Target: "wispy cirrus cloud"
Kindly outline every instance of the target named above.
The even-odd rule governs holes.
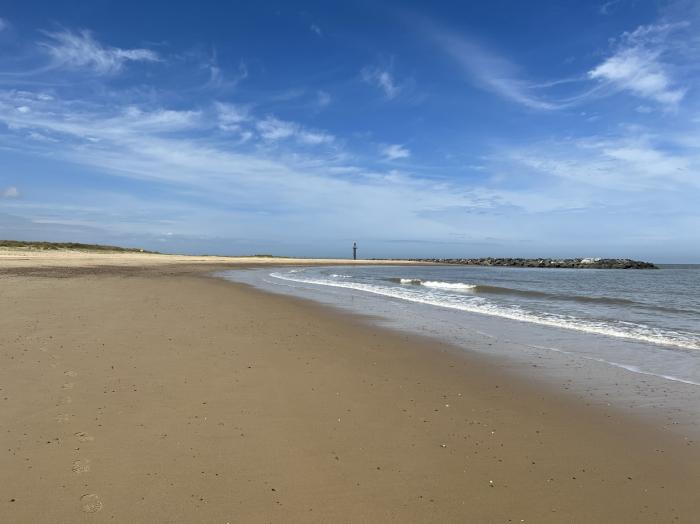
[[[685,97],[686,89],[678,86],[671,76],[663,58],[666,51],[666,40],[673,31],[687,27],[686,22],[671,24],[662,24],[642,26],[631,32],[624,33],[620,38],[613,55],[587,73],[591,79],[608,82],[620,90],[627,91],[639,97],[648,99],[667,106],[675,106]]]
[[[489,51],[474,41],[441,28],[430,31],[431,37],[461,68],[479,87],[522,105],[533,109],[550,110],[561,108],[563,104],[548,101],[538,96],[535,87],[520,78],[516,67],[509,61]]]
[[[20,195],[20,193],[16,186],[9,186],[1,191],[0,194],[3,198],[18,198]]]
[[[248,67],[243,61],[239,62],[237,70],[235,74],[230,74],[226,75],[219,64],[216,51],[214,51],[209,59],[201,66],[209,72],[209,77],[205,86],[207,88],[223,90],[235,88],[241,82],[247,79],[249,75]]]
[[[106,140],[113,140],[141,133],[164,134],[195,130],[203,125],[201,110],[173,110],[158,108],[146,111],[132,104],[103,110],[99,115],[100,127],[92,126],[88,120],[90,114],[80,107],[84,105],[79,101],[66,102],[45,94],[25,91],[0,91],[0,119],[13,132],[26,132],[29,138],[40,137],[45,141],[57,143],[69,137],[89,143],[100,143]]]
[[[361,229],[367,237],[376,236],[376,223],[389,221],[398,225],[385,228],[379,236],[435,235],[444,230],[444,224],[433,216],[439,209],[493,206],[498,197],[488,192],[449,186],[406,174],[377,172],[346,163],[336,154],[305,154],[297,148],[290,152],[274,149],[236,146],[216,135],[217,119],[201,118],[198,111],[151,110],[120,107],[106,108],[58,98],[43,100],[36,94],[0,91],[0,121],[8,127],[10,135],[4,138],[5,147],[27,149],[26,135],[30,132],[51,136],[57,143],[37,142],[33,153],[73,164],[94,172],[158,184],[164,194],[193,195],[209,203],[167,225],[172,228],[190,228],[196,219],[205,230],[232,234],[232,223],[245,223],[248,231],[253,230],[271,241],[279,236],[280,221],[315,231],[315,235],[348,235]],[[297,143],[315,145],[329,141],[327,132],[310,130],[296,123],[267,117],[261,119],[248,115],[234,120],[254,126],[261,142],[291,140]],[[231,107],[219,105],[211,109],[216,114],[227,114]],[[178,133],[184,126],[191,126],[196,135]],[[59,211],[60,216],[75,217],[76,210]],[[20,102],[31,109],[25,112],[15,111]],[[145,227],[157,230],[163,226],[151,221]],[[82,225],[99,224],[86,219]],[[93,217],[105,211],[85,213]],[[18,206],[17,212],[30,212]]]
[[[314,145],[329,144],[335,140],[334,136],[323,131],[314,130],[306,128],[297,123],[278,119],[269,115],[265,119],[257,121],[256,128],[262,138],[268,141],[277,141],[292,138],[303,144]]]
[[[250,117],[249,112],[249,108],[242,106],[229,103],[215,102],[214,106],[217,112],[217,116],[220,129],[227,131],[239,131],[243,123],[249,121]]]
[[[397,83],[389,70],[380,68],[366,67],[361,70],[361,78],[366,83],[382,90],[387,99],[391,100],[397,97],[400,93],[402,89]]]
[[[101,75],[116,74],[129,62],[155,62],[160,61],[159,55],[152,50],[140,48],[126,49],[115,47],[104,46],[94,38],[91,32],[87,30],[73,31],[69,30],[54,31],[43,31],[46,39],[38,44],[52,59],[54,66],[72,69],[85,69]]]
[[[296,122],[280,119],[270,115],[261,118],[252,115],[249,106],[215,101],[205,109],[174,110],[157,107],[143,108],[136,105],[127,105],[105,108],[97,114],[88,113],[79,101],[62,101],[46,94],[27,91],[0,91],[0,120],[15,131],[25,131],[27,137],[45,141],[56,141],[69,137],[91,143],[96,143],[142,134],[157,136],[180,133],[211,132],[216,129],[229,133],[236,133],[246,141],[254,137],[266,143],[273,143],[291,140],[298,144],[309,146],[332,145],[336,137],[326,131],[310,128]],[[94,118],[101,122],[101,126],[90,125],[89,118]]]
[[[546,111],[560,110],[568,108],[600,95],[601,87],[578,86],[586,79],[585,75],[545,81],[534,81],[528,78],[516,64],[491,50],[474,39],[459,34],[425,21],[423,25],[428,28],[427,33],[430,39],[438,45],[446,55],[450,57],[473,84],[483,90],[530,109]],[[574,87],[573,91],[569,90],[565,96],[547,96],[548,90],[564,86]]]
[[[317,96],[317,103],[318,107],[323,108],[329,106],[332,101],[332,96],[326,91],[322,90],[318,90],[316,94]]]
[[[624,92],[670,107],[676,106],[684,97],[687,90],[673,75],[672,58],[686,62],[697,57],[697,52],[690,57],[684,48],[687,41],[681,38],[673,42],[674,33],[689,29],[692,24],[688,21],[676,22],[661,22],[637,27],[613,40],[614,51],[610,56],[587,71],[571,77],[544,81],[533,81],[512,62],[468,36],[460,35],[428,22],[424,22],[428,35],[447,55],[451,57],[478,87],[528,108],[547,111],[564,109],[619,92]],[[571,88],[563,95],[555,96],[551,94],[564,86]]]
[[[673,82],[658,59],[658,53],[636,48],[631,48],[620,51],[587,73],[592,79],[608,81],[620,89],[627,90],[636,95],[645,98],[667,105],[673,106],[679,103],[685,95],[685,89],[675,87]]]
[[[673,193],[678,192],[696,193],[700,188],[700,155],[697,149],[685,147],[677,137],[667,136],[663,140],[653,135],[636,132],[631,132],[615,136],[604,137],[596,136],[585,137],[574,140],[563,140],[529,144],[525,147],[502,152],[494,162],[502,162],[515,172],[523,173],[528,171],[557,178],[572,184],[604,191],[613,191],[631,194],[641,194],[652,191]]]
[[[393,160],[406,158],[410,157],[411,153],[409,149],[399,144],[390,144],[382,147],[381,152],[382,156],[388,160]]]
[[[610,0],[601,4],[598,9],[598,12],[603,15],[608,15],[612,13],[619,5],[623,0]]]

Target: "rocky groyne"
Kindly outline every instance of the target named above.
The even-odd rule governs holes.
[[[525,258],[492,258],[439,258],[409,259],[418,262],[428,262],[446,264],[515,267],[542,268],[570,268],[593,269],[659,269],[652,263],[630,259],[584,258],[570,258],[564,259],[542,258],[533,259]]]

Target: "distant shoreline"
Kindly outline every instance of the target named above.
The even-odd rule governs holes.
[[[544,268],[601,269],[660,269],[657,265],[649,262],[623,258],[612,259],[605,258],[505,258],[481,257],[483,258],[419,258],[397,259],[379,259],[375,258],[362,261],[347,259],[349,263],[363,262],[368,263],[426,263],[465,265],[513,267]],[[6,240],[0,240],[0,249],[37,252],[56,251],[87,253],[117,253],[161,255],[172,257],[194,257],[201,258],[206,257],[226,259],[240,259],[244,258],[259,259],[276,259],[280,262],[295,260],[328,260],[335,263],[347,260],[344,259],[311,258],[307,259],[266,254],[258,254],[232,257],[217,255],[173,255],[137,248],[70,242],[61,242]]]

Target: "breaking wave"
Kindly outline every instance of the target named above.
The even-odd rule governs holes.
[[[517,292],[521,290],[453,282],[425,281],[418,279],[396,278],[388,280],[395,283],[404,284],[400,286],[378,285],[335,279],[327,279],[303,277],[297,273],[293,275],[274,272],[269,275],[277,279],[302,283],[351,289],[424,304],[554,327],[625,339],[637,340],[665,346],[672,346],[700,351],[700,339],[689,334],[654,327],[638,323],[621,321],[603,321],[584,319],[562,314],[529,311],[517,305],[500,305],[492,302],[479,294]],[[592,300],[619,300],[603,297],[586,297]],[[538,292],[520,291],[524,293],[540,293]],[[449,293],[456,290],[460,293]],[[550,297],[555,295],[541,294]]]
[[[450,291],[468,292],[478,295],[509,295],[535,299],[548,299],[615,306],[619,305],[674,313],[684,313],[697,314],[698,311],[647,304],[628,299],[612,297],[554,293],[532,290],[527,290],[497,286],[455,282],[433,281],[425,281],[415,278],[390,278],[389,281],[406,285],[421,285],[425,287]]]

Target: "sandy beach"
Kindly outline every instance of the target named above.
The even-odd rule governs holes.
[[[700,511],[700,452],[696,442],[615,410],[584,405],[562,392],[515,375],[496,360],[476,356],[442,343],[377,328],[352,317],[301,300],[269,294],[209,276],[213,270],[260,263],[301,263],[297,260],[14,252],[0,255],[0,523],[134,522],[238,522],[515,522],[698,522]]]
[[[0,247],[0,268],[55,268],[128,267],[139,268],[181,264],[210,266],[217,264],[230,264],[235,266],[248,265],[314,265],[353,264],[372,265],[376,264],[413,265],[417,262],[399,260],[355,260],[324,258],[308,258],[249,256],[198,256],[151,253],[126,253],[120,252],[108,253],[84,252],[72,250],[60,250],[56,251],[35,249],[16,249]]]

